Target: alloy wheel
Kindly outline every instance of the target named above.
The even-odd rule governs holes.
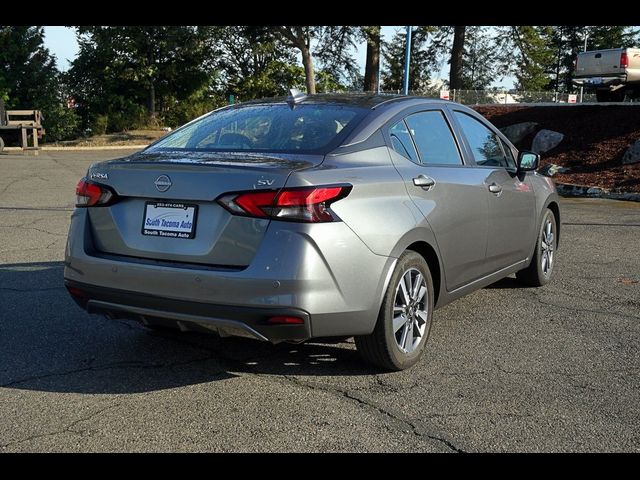
[[[540,260],[541,264],[541,270],[547,278],[550,274],[553,267],[555,244],[555,235],[553,223],[550,218],[546,218],[542,232],[541,239],[541,244],[542,252]]]
[[[409,268],[401,277],[395,293],[393,312],[393,331],[397,345],[402,352],[409,354],[415,351],[424,337],[428,316],[428,293],[426,281],[421,272],[415,268]]]

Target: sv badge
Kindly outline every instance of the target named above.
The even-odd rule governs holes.
[[[275,180],[273,179],[260,179],[257,181],[257,185],[262,186],[270,186],[274,184]]]

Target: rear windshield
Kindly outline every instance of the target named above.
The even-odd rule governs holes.
[[[168,135],[145,151],[253,151],[319,153],[337,147],[340,143],[366,113],[366,109],[342,105],[310,104],[295,105],[293,109],[287,104],[258,105],[244,106],[216,111]]]

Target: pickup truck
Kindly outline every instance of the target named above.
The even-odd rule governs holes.
[[[578,54],[575,63],[573,84],[579,87],[583,87],[588,90],[595,90],[597,102],[619,102],[624,101],[625,97],[636,98],[640,96],[640,48],[616,48],[583,52]]]

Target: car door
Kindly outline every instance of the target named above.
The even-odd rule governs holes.
[[[403,179],[410,197],[420,210],[434,233],[444,268],[444,277],[447,290],[452,291],[472,281],[481,275],[486,250],[488,202],[485,192],[483,172],[465,165],[455,135],[443,110],[437,108],[418,111],[391,121],[385,133],[389,144],[393,163]]]
[[[532,186],[526,176],[516,174],[517,167],[511,148],[496,132],[492,127],[479,118],[461,110],[454,110],[454,116],[463,134],[469,149],[478,168],[484,172],[484,193],[488,201],[488,230],[486,258],[487,274],[515,264],[530,255],[529,249],[535,230],[535,197]]]

